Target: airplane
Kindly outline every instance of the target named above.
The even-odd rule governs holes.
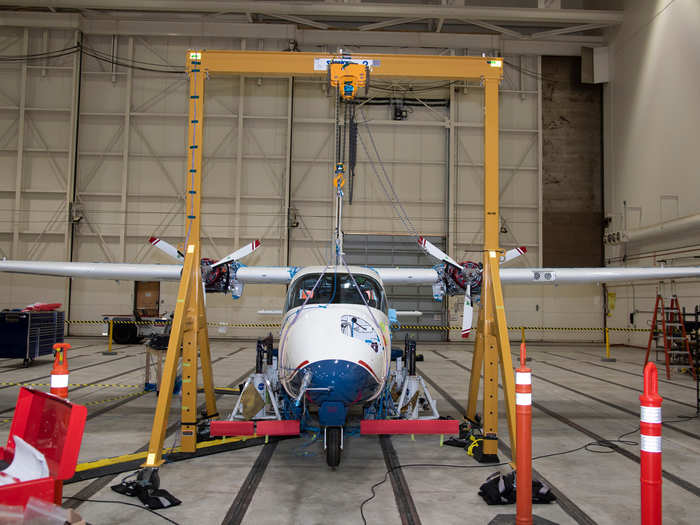
[[[241,297],[246,284],[287,284],[287,289],[276,357],[268,348],[266,367],[256,365],[256,372],[247,381],[229,420],[278,419],[291,411],[297,418],[309,405],[318,407],[318,421],[324,432],[324,445],[328,466],[337,467],[343,446],[343,430],[350,408],[356,405],[363,407],[365,418],[401,418],[417,420],[434,420],[439,418],[436,404],[422,380],[415,372],[415,350],[411,358],[410,343],[391,369],[392,342],[391,331],[397,324],[397,312],[390,308],[385,287],[396,285],[431,285],[434,299],[440,301],[447,295],[464,294],[462,337],[467,338],[471,332],[474,300],[480,295],[482,264],[471,261],[458,262],[421,236],[416,240],[419,247],[439,262],[433,268],[373,268],[346,264],[342,251],[342,229],[336,227],[336,261],[323,266],[246,266],[239,261],[260,247],[260,241],[256,240],[218,261],[202,258],[201,269],[204,288],[208,293],[230,293],[234,299]],[[149,242],[177,260],[179,264],[137,264],[0,260],[0,272],[116,280],[148,280],[179,281],[182,268],[182,253],[165,241],[152,237]],[[499,268],[501,281],[506,284],[572,284],[671,279],[700,276],[700,267],[654,267],[640,268],[607,267],[603,268]],[[525,248],[516,248],[501,255],[500,262],[507,263],[525,252]],[[249,389],[259,394],[252,406],[246,408],[243,394]],[[259,343],[257,364],[262,365],[261,353],[266,352]]]

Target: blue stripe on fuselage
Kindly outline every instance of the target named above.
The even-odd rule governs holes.
[[[378,382],[368,370],[359,364],[343,360],[334,360],[330,359],[317,361],[306,366],[297,373],[291,381],[293,388],[298,391],[305,373],[311,373],[312,377],[309,388],[330,388],[330,391],[308,391],[308,395],[314,404],[319,404],[330,401],[341,402],[346,405],[361,403],[366,401],[375,394]]]

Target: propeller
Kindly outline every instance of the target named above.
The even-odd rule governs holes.
[[[235,272],[238,267],[235,263],[239,260],[255,251],[261,244],[258,239],[215,262],[213,259],[204,258],[200,261],[205,302],[207,291],[223,293],[230,291],[234,299],[240,298],[243,291],[243,284],[235,279]],[[149,238],[150,244],[180,262],[184,262],[184,254],[168,242],[156,237]]]
[[[218,266],[238,260],[250,254],[256,250],[261,244],[259,240],[256,240],[251,243],[233,252],[222,259],[213,264],[212,268],[218,267]]]
[[[465,292],[464,297],[463,314],[462,327],[461,334],[462,338],[468,338],[471,332],[473,319],[473,307],[471,297],[471,288],[468,283]]]
[[[463,317],[461,334],[463,338],[468,338],[471,332],[473,319],[472,288],[478,291],[481,281],[481,268],[479,264],[467,261],[459,263],[423,237],[419,237],[418,244],[428,254],[450,266],[441,271],[442,281],[434,285],[434,297],[441,300],[445,292],[454,295],[464,292]],[[500,258],[500,263],[505,263],[527,252],[526,247],[522,246],[507,251]]]
[[[159,238],[155,237],[150,237],[149,241],[151,245],[157,248],[166,254],[180,262],[184,262],[184,254],[172,245],[165,241]]]
[[[461,270],[462,266],[437,247],[421,236],[418,241],[419,244],[427,254],[433,257],[451,265]]]
[[[507,251],[499,259],[501,263],[506,263],[515,258],[525,254],[527,252],[527,248],[525,246],[521,246]]]

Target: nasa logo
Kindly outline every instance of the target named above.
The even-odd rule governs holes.
[[[258,390],[263,391],[264,389],[264,385],[263,383],[259,383],[257,386]]]

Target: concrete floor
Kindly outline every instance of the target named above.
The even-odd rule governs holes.
[[[387,469],[379,437],[347,436],[340,468],[334,471],[326,467],[321,445],[306,435],[263,447],[259,446],[167,465],[160,470],[161,485],[184,502],[161,513],[179,524],[221,524],[235,501],[254,464],[266,456],[270,458],[242,520],[227,523],[264,524],[361,524],[360,503],[371,495],[370,487],[384,478]],[[614,348],[615,363],[600,362],[601,349],[591,345],[532,344],[528,346],[534,377],[534,457],[570,450],[600,438],[611,439],[635,430],[627,439],[637,442],[642,350]],[[118,384],[127,386],[93,386],[71,390],[70,400],[88,405],[88,420],[79,461],[86,461],[133,452],[148,444],[156,394],[138,395],[144,380],[144,355],[142,346],[116,347],[117,356],[103,356],[104,340],[76,338],[69,356],[72,383]],[[535,460],[534,469],[564,496],[559,503],[535,506],[535,513],[556,523],[611,524],[639,522],[639,447],[634,443],[605,454],[584,450]],[[401,470],[421,524],[487,523],[497,514],[514,512],[514,506],[488,507],[477,494],[480,485],[494,470],[510,471],[508,467],[480,466],[461,449],[439,446],[439,437],[395,436],[389,440],[402,464],[447,464],[471,468],[420,467]],[[691,418],[664,427],[664,469],[668,474],[663,483],[664,524],[698,524],[697,511],[700,501],[700,420]],[[441,387],[432,390],[442,414],[458,417],[466,403],[466,378],[471,361],[471,344],[419,344],[426,360],[418,365],[425,378]],[[9,382],[47,382],[52,360],[44,357],[25,370],[18,361],[0,360],[0,442],[5,442],[18,387]],[[215,382],[220,387],[236,382],[254,365],[254,344],[250,342],[212,340]],[[166,521],[141,509],[112,503],[87,502],[77,509],[91,524],[160,524]],[[660,372],[664,419],[668,421],[695,415],[695,385],[689,377],[677,374],[668,382]],[[368,524],[396,524],[408,522],[400,516],[390,480],[376,488],[376,497],[363,508]],[[106,478],[103,489],[93,480],[66,485],[64,496],[72,496],[87,488],[94,499],[138,502],[109,490],[117,480]],[[226,396],[219,399],[219,411],[231,410],[236,397]],[[502,440],[507,443],[506,422],[501,418]],[[176,437],[174,433],[165,440],[169,447]],[[176,408],[171,413],[171,422],[177,420]]]

